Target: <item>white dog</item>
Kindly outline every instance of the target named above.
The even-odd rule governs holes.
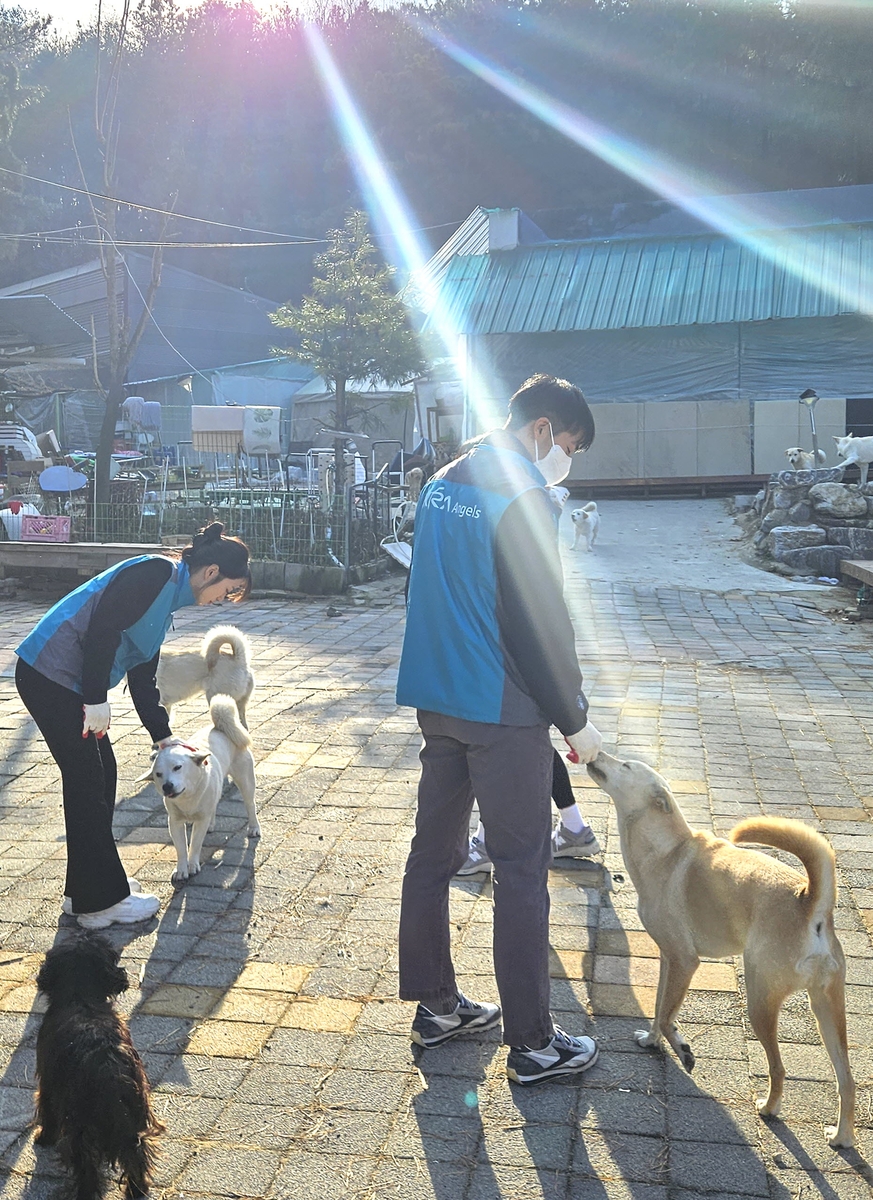
[[[247,728],[246,707],[255,687],[255,680],[250,668],[251,646],[244,634],[235,626],[217,626],[207,632],[198,650],[184,650],[162,649],[156,679],[162,702],[169,715],[174,706],[202,691],[209,702],[217,695],[229,695],[236,701],[241,722]],[[231,647],[231,654],[224,654],[221,648],[227,644]]]
[[[805,989],[839,1085],[839,1117],[837,1127],[826,1131],[832,1148],[854,1145],[855,1088],[848,1058],[845,1003],[846,959],[835,931],[836,877],[834,852],[822,836],[799,821],[755,816],[736,825],[726,840],[690,828],[664,779],[641,761],[622,761],[602,752],[587,767],[588,773],[615,801],[622,857],[638,895],[638,912],[643,925],[660,950],[660,973],[651,1028],[634,1034],[638,1045],[656,1048],[666,1040],[690,1073],[696,1058],[677,1025],[678,1012],[701,959],[743,954],[749,1020],[768,1057],[769,1095],[757,1105],[762,1117],[779,1115],[785,1072],[778,1044],[778,1016],[783,1003],[792,993]],[[739,846],[751,842],[782,849],[801,859],[804,874],[769,856]]]
[[[600,523],[600,518],[596,503],[592,501],[581,508],[573,510],[571,514],[571,519],[574,525],[575,535],[572,549],[576,550],[581,540],[585,540],[587,551],[592,552],[598,535]]]
[[[815,464],[814,454],[810,451],[805,451],[800,447],[793,447],[785,450],[785,454],[792,469],[797,470],[812,470]],[[818,459],[821,463],[826,461],[826,455],[824,451],[820,449],[818,451]]]
[[[873,459],[873,436],[857,437],[850,433],[843,437],[834,436],[838,455],[844,459],[842,466],[858,464],[861,476],[860,481],[861,486],[866,486],[869,466]]]
[[[218,695],[209,704],[213,727],[200,730],[190,744],[176,742],[158,751],[149,770],[137,781],[152,780],[162,793],[168,816],[169,830],[177,855],[177,868],[173,876],[173,883],[183,883],[201,870],[200,857],[206,833],[213,828],[217,809],[225,778],[229,776],[238,786],[247,811],[249,837],[261,835],[255,804],[255,771],[250,737],[239,721],[236,703],[230,696]],[[187,825],[191,827],[190,845],[187,838]]]

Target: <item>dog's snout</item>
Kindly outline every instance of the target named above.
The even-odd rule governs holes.
[[[174,786],[169,780],[163,784],[162,789],[163,793],[168,796],[172,796],[176,794]]]

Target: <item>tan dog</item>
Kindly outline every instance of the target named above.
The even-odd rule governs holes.
[[[822,836],[798,821],[757,817],[743,821],[732,830],[729,842],[689,827],[664,779],[641,761],[621,761],[602,752],[587,768],[590,776],[610,795],[616,806],[623,859],[638,894],[638,910],[642,923],[660,949],[660,971],[655,1012],[650,1028],[635,1035],[638,1045],[657,1048],[665,1038],[690,1073],[696,1060],[675,1021],[700,959],[743,954],[750,1022],[768,1057],[770,1094],[757,1105],[762,1116],[778,1116],[785,1074],[778,1043],[778,1016],[787,996],[805,989],[836,1075],[840,1100],[838,1125],[826,1131],[832,1148],[854,1145],[855,1087],[848,1060],[845,1008],[845,959],[834,929],[836,890],[834,853]],[[786,850],[800,859],[807,871],[805,876],[762,852],[737,848],[737,842],[755,842]]]
[[[793,470],[812,470],[815,466],[815,454],[811,451],[805,451],[800,447],[793,447],[785,450],[785,454],[788,459],[790,465]],[[818,459],[822,462],[826,461],[826,455],[824,451],[820,449],[818,451]]]

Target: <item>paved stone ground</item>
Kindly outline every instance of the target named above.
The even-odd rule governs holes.
[[[412,826],[418,742],[412,715],[393,704],[393,679],[402,630],[402,603],[347,609],[331,620],[326,602],[249,604],[237,610],[183,612],[174,637],[190,645],[212,624],[232,616],[253,638],[261,687],[249,711],[259,767],[260,842],[245,839],[243,806],[233,792],[223,800],[205,871],[178,893],[169,884],[174,858],[159,797],[135,782],[149,746],[124,696],[115,697],[113,731],[121,769],[116,829],[124,862],[165,901],[159,921],[115,934],[133,985],[122,1001],[154,1085],[156,1108],[166,1124],[158,1196],[437,1200],[689,1200],[693,1197],[863,1198],[870,1195],[873,1113],[873,884],[872,629],[834,624],[808,592],[718,588],[733,579],[728,558],[713,561],[712,591],[585,576],[586,556],[568,556],[568,590],[596,721],[618,753],[645,757],[669,778],[691,823],[724,831],[745,813],[765,812],[798,817],[823,830],[837,850],[842,878],[837,924],[849,959],[849,1024],[859,1103],[859,1152],[833,1153],[822,1138],[837,1109],[832,1073],[803,999],[788,1003],[780,1026],[789,1075],[782,1121],[767,1125],[756,1117],[753,1098],[763,1092],[764,1057],[744,1018],[742,977],[735,962],[703,963],[683,1013],[699,1064],[691,1077],[671,1057],[638,1050],[630,1035],[652,1008],[657,964],[626,883],[612,893],[592,886],[591,873],[566,865],[553,872],[553,1008],[566,1029],[598,1035],[603,1057],[585,1078],[522,1091],[507,1084],[496,1034],[420,1054],[407,1040],[413,1007],[396,1001],[395,939],[400,876]],[[58,914],[64,855],[57,774],[13,690],[11,648],[39,613],[32,603],[3,605],[0,677],[0,1184],[4,1198],[60,1198],[63,1190],[52,1152],[34,1150],[29,1132],[38,1010],[32,981],[42,953],[74,926]],[[462,986],[472,995],[496,999],[490,968],[490,883],[473,878],[453,887],[452,909]],[[623,871],[606,798],[580,772],[574,779],[616,877]],[[204,707],[194,703],[181,707],[176,727],[189,734],[203,721]],[[674,522],[676,511],[664,506],[652,520]]]

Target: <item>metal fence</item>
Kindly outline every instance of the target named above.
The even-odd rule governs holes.
[[[407,496],[398,475],[390,476],[385,468],[376,478],[347,486],[343,496],[333,495],[323,488],[305,487],[294,489],[236,486],[234,480],[224,483],[186,479],[186,486],[155,487],[155,480],[144,473],[111,481],[109,503],[94,504],[91,486],[81,492],[48,496],[34,489],[20,497],[44,514],[70,517],[70,539],[75,542],[125,543],[135,545],[185,545],[197,530],[213,520],[223,521],[228,533],[244,539],[256,559],[297,563],[312,567],[335,566],[354,568],[381,560],[380,543],[392,534]],[[9,536],[5,527],[0,524],[0,540]]]

